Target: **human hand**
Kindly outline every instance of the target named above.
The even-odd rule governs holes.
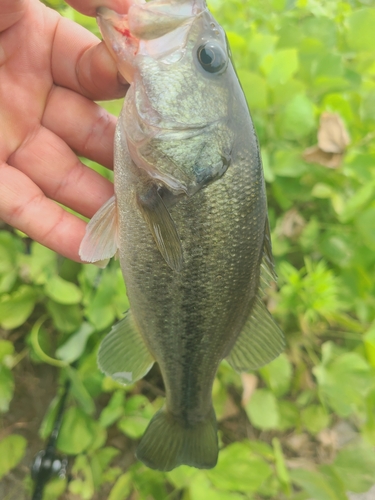
[[[37,241],[71,259],[79,261],[78,250],[87,223],[60,207],[56,201],[90,218],[113,193],[113,184],[80,162],[77,155],[87,157],[111,169],[113,160],[113,138],[116,119],[92,101],[119,98],[125,94],[126,84],[120,82],[115,64],[106,48],[93,34],[44,5],[38,0],[0,0],[0,219],[24,232]],[[128,5],[121,0],[70,0],[69,4],[86,15],[94,15],[97,7],[102,4],[124,13]]]

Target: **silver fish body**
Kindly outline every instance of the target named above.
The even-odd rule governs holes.
[[[166,405],[153,418],[138,447],[137,456],[148,466],[161,470],[170,470],[182,463],[203,469],[216,465],[218,450],[215,418],[211,395],[213,381],[220,363],[225,357],[238,372],[253,369],[274,359],[283,350],[283,335],[261,301],[263,286],[274,275],[268,228],[266,197],[258,144],[249,112],[232,64],[225,34],[206,8],[203,0],[175,1],[154,1],[131,8],[127,16],[119,16],[106,9],[100,11],[98,21],[105,38],[124,73],[133,80],[117,125],[115,140],[115,196],[91,221],[81,248],[82,259],[92,261],[109,258],[117,249],[129,299],[130,310],[124,320],[114,327],[102,344],[98,362],[104,372],[125,383],[133,382],[146,374],[155,360],[159,364],[166,390]],[[121,37],[125,37],[127,48],[121,48]]]

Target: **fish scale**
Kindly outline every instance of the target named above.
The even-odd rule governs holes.
[[[102,261],[118,253],[131,307],[124,319],[112,328],[99,349],[99,365],[104,372],[122,383],[132,383],[145,375],[155,361],[159,364],[166,390],[166,405],[153,417],[137,449],[136,456],[152,469],[169,470],[182,464],[203,468],[213,467],[217,462],[218,448],[216,419],[212,405],[212,387],[219,364],[225,357],[238,372],[254,369],[271,361],[283,350],[284,336],[261,301],[263,287],[274,275],[270,244],[264,181],[258,144],[244,96],[231,62],[225,34],[208,11],[203,0],[184,1],[182,17],[179,2],[155,0],[143,5],[131,7],[127,15],[121,16],[107,9],[99,9],[98,20],[104,39],[115,58],[120,71],[133,79],[115,133],[115,195],[91,220],[81,247],[81,258],[93,261]],[[113,229],[113,241],[101,240],[100,232],[103,225]],[[204,60],[198,59],[204,50]]]

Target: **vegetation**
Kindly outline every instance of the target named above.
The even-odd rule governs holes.
[[[169,473],[155,472],[134,461],[135,443],[162,402],[162,384],[156,368],[140,383],[124,388],[102,375],[96,367],[96,352],[102,337],[128,307],[121,271],[115,260],[104,270],[67,261],[5,225],[0,231],[0,408],[3,417],[0,432],[0,476],[10,499],[15,477],[23,491],[17,498],[30,496],[31,484],[27,469],[27,448],[41,449],[41,441],[26,432],[29,406],[23,405],[23,418],[13,416],[27,394],[16,392],[24,377],[37,377],[35,388],[47,386],[55,376],[61,386],[68,377],[73,385],[58,442],[58,450],[70,456],[72,481],[54,480],[47,487],[44,499],[173,500],[279,500],[345,500],[348,492],[366,492],[375,482],[375,160],[375,83],[374,42],[375,8],[372,0],[210,0],[210,5],[218,21],[226,28],[236,67],[249,103],[261,145],[269,198],[269,214],[278,276],[278,289],[271,290],[268,305],[287,335],[286,353],[259,371],[239,377],[224,361],[214,385],[214,401],[219,421],[222,450],[217,468],[203,472],[183,466]],[[48,407],[50,391],[42,401],[37,423],[42,440],[49,435],[61,390]],[[97,33],[95,21],[78,14],[59,0],[48,0],[48,4]],[[121,102],[103,104],[118,115]],[[86,162],[109,177],[104,168]]]

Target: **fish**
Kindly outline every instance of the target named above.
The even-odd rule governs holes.
[[[276,278],[272,253],[265,187],[258,142],[246,101],[234,67],[226,34],[209,11],[204,0],[153,0],[146,3],[134,2],[124,15],[101,6],[97,12],[97,21],[104,40],[121,74],[130,84],[116,128],[114,162],[114,196],[103,205],[90,221],[80,247],[82,261],[103,264],[114,255],[118,256],[126,286],[130,307],[124,318],[114,325],[100,345],[97,362],[104,373],[120,383],[131,384],[145,376],[156,361],[159,365],[165,387],[165,404],[152,418],[136,450],[136,457],[151,469],[169,471],[183,464],[201,469],[214,468],[218,459],[217,423],[212,401],[212,387],[220,362],[225,359],[238,372],[253,370],[270,362],[284,350],[284,334],[264,305],[264,294],[269,283]]]

